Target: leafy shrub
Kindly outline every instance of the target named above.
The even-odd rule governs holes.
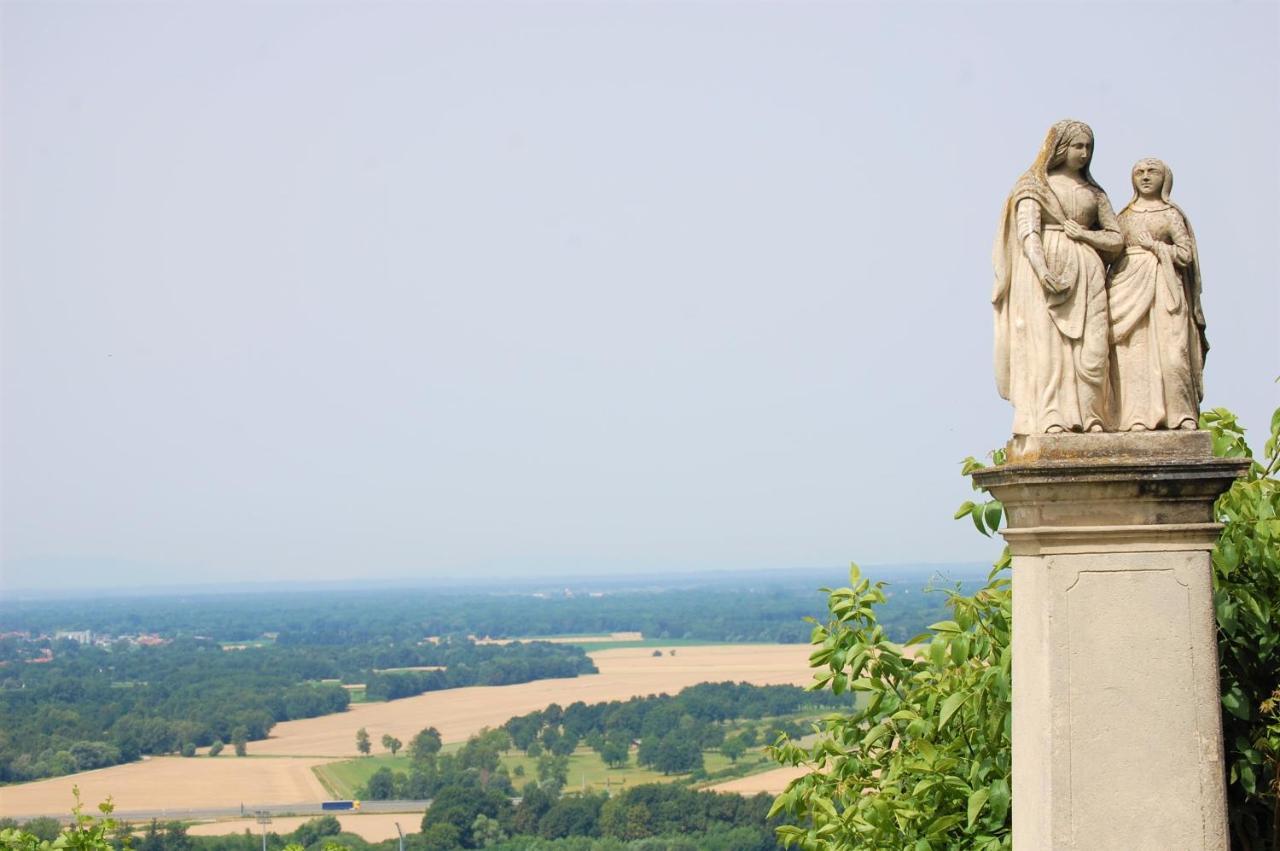
[[[812,688],[861,693],[864,701],[852,715],[829,716],[819,724],[817,742],[805,749],[784,735],[768,750],[781,763],[812,768],[777,798],[770,814],[786,811],[803,823],[778,827],[783,844],[811,849],[882,848],[1011,848],[1010,754],[1011,720],[1011,588],[1007,548],[981,590],[969,597],[948,591],[947,604],[953,615],[907,643],[923,651],[914,657],[888,641],[874,610],[885,601],[882,582],[872,586],[853,566],[849,587],[828,591],[829,621],[813,627],[811,665],[819,670]],[[1262,458],[1214,504],[1224,528],[1212,556],[1226,754],[1229,771],[1228,812],[1234,845],[1249,851],[1280,851],[1280,479],[1280,412],[1275,412]],[[1211,433],[1215,456],[1253,458],[1237,418],[1222,408],[1204,412],[1200,425]],[[999,501],[964,502],[955,517],[970,517],[979,531],[990,536],[1003,520]],[[967,458],[963,472],[968,475],[983,465]]]

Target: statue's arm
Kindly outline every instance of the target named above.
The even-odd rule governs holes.
[[[1043,279],[1048,271],[1041,236],[1041,215],[1039,203],[1031,198],[1024,198],[1018,202],[1016,209],[1017,232],[1023,251],[1037,277]]]
[[[1116,215],[1104,193],[1097,192],[1098,204],[1097,211],[1098,229],[1093,231],[1089,232],[1089,243],[1102,254],[1113,255],[1120,253],[1124,247],[1124,241]]]
[[[1185,267],[1191,262],[1193,251],[1192,240],[1188,229],[1182,216],[1175,210],[1170,210],[1172,246],[1171,256],[1174,264],[1179,267]]]

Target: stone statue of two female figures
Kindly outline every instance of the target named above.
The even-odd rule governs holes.
[[[994,248],[995,368],[999,392],[1015,406],[1013,434],[1196,429],[1202,390],[1202,367],[1207,345],[1201,308],[1199,266],[1193,233],[1183,211],[1169,200],[1173,174],[1160,160],[1144,159],[1133,168],[1134,198],[1118,216],[1090,172],[1095,136],[1085,123],[1068,120],[1053,125],[1032,167],[1018,179],[1005,205]]]

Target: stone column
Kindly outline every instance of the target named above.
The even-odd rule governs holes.
[[[1013,834],[1016,851],[1225,851],[1229,848],[1210,553],[1221,527],[1212,515],[1212,503],[1245,468],[1245,462],[1213,458],[1208,432],[1163,432],[1018,436],[1010,443],[1006,464],[979,472],[974,478],[1005,504],[1005,535],[1013,556]]]

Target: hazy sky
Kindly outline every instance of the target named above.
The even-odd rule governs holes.
[[[1005,442],[1013,414],[995,392],[991,369],[990,251],[1000,206],[1054,119],[1081,117],[1098,133],[1093,172],[1119,209],[1130,198],[1129,166],[1142,155],[1165,158],[1199,239],[1210,340],[1206,404],[1236,408],[1261,443],[1269,413],[1280,401],[1280,170],[1280,21],[1277,3],[949,5],[822,3],[4,3],[2,8],[3,588],[92,584],[720,569],[988,559],[999,548],[950,516],[968,492],[957,462]]]

